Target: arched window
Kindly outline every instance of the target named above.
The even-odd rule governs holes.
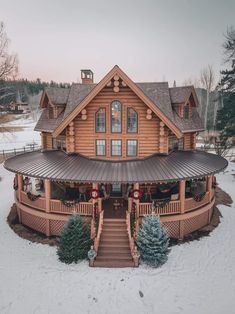
[[[135,133],[137,132],[138,120],[138,116],[136,111],[132,108],[128,108],[127,111],[127,132],[131,133]]]
[[[120,133],[122,128],[122,109],[121,103],[118,101],[113,101],[111,105],[111,129],[113,133]]]
[[[96,132],[105,132],[106,130],[106,122],[105,124],[106,116],[105,110],[104,108],[100,108],[96,113]]]

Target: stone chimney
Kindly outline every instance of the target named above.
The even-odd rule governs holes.
[[[94,73],[89,69],[84,69],[86,70],[81,70],[81,76],[82,84],[90,84],[94,82]]]

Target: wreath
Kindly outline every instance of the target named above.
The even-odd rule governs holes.
[[[98,189],[93,189],[91,190],[91,194],[90,194],[92,199],[98,199],[100,197],[100,193]]]
[[[205,192],[203,193],[195,194],[193,197],[193,199],[197,202],[198,202],[202,201],[206,193]]]
[[[142,192],[140,190],[136,189],[131,192],[131,197],[136,200],[139,200],[141,198],[142,194]]]
[[[13,188],[15,191],[18,190],[18,183],[16,177],[15,177],[13,181]]]
[[[31,192],[27,192],[27,196],[30,201],[35,201],[40,197],[41,197],[40,193],[39,195],[32,194]]]
[[[172,199],[168,198],[164,198],[166,199],[157,199],[152,201],[152,208],[153,210],[160,209],[164,208],[170,201]]]

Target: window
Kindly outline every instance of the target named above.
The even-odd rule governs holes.
[[[106,141],[104,140],[96,140],[96,155],[99,156],[105,156],[106,154]]]
[[[127,140],[127,156],[137,156],[137,140]]]
[[[52,142],[53,144],[53,149],[64,150],[66,150],[66,144],[65,139],[63,140],[64,139],[59,139],[53,138]]]
[[[169,140],[169,151],[176,150],[183,150],[183,138],[178,140],[176,137],[170,137]]]
[[[187,104],[184,108],[184,119],[189,119],[189,105]]]
[[[121,131],[122,126],[121,123],[121,103],[118,101],[113,101],[111,105],[111,129],[113,133],[120,133]]]
[[[120,156],[122,155],[122,151],[121,144],[122,144],[121,140],[112,140],[112,156]]]
[[[132,133],[138,132],[137,131],[138,117],[137,113],[134,109],[130,108],[128,108],[127,111],[127,132]]]
[[[100,108],[96,113],[96,132],[105,132],[106,130],[106,113],[104,108]]]

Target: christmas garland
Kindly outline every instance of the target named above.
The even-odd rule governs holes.
[[[171,199],[170,198],[166,198],[161,200],[160,199],[154,200],[152,202],[152,207],[155,211],[157,209],[161,209],[163,208],[169,203]]]
[[[27,196],[30,201],[35,201],[40,197],[41,197],[40,193],[39,195],[32,194],[31,192],[27,192]]]
[[[205,192],[203,193],[195,194],[193,197],[193,199],[197,202],[198,202],[202,201],[206,193]]]
[[[78,202],[79,204],[79,200],[78,199],[74,200],[71,200],[61,199],[62,204],[67,207],[69,208],[75,206]]]

